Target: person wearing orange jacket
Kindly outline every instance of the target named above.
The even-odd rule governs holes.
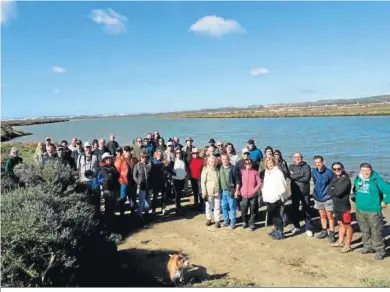
[[[126,145],[123,149],[123,155],[118,157],[115,161],[115,166],[121,176],[119,176],[120,190],[119,207],[121,216],[125,215],[124,214],[124,206],[126,201],[126,197],[129,198],[132,215],[134,213],[136,205],[137,186],[133,178],[133,170],[138,161],[136,157],[132,156],[132,148]]]

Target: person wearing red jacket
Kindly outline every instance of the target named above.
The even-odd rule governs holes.
[[[202,209],[204,205],[204,201],[201,194],[201,189],[200,185],[202,168],[203,168],[203,158],[199,157],[199,151],[197,148],[193,148],[192,151],[192,158],[189,165],[190,180],[194,198],[194,204],[195,208],[200,209]]]
[[[130,202],[131,211],[134,212],[136,203],[137,186],[133,178],[133,170],[135,166],[138,162],[137,158],[132,156],[132,151],[131,147],[127,146],[123,148],[123,155],[119,156],[115,161],[115,167],[119,173],[120,193],[119,203],[120,213],[122,217],[124,214],[124,205],[126,201],[126,197],[128,197]]]

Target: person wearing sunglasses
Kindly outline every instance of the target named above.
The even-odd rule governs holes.
[[[363,248],[360,252],[364,254],[372,253],[376,252],[376,260],[383,260],[386,254],[382,231],[382,216],[381,212],[390,202],[390,184],[385,181],[372,167],[370,163],[362,163],[360,166],[360,172],[354,182],[353,192],[356,203],[356,215],[357,221],[362,233]]]
[[[328,191],[328,187],[332,179],[334,174],[330,169],[326,167],[324,163],[324,157],[317,155],[313,159],[316,167],[312,169],[312,176],[314,184],[314,188],[313,195],[315,204],[314,208],[318,210],[319,212],[321,222],[322,230],[317,236],[318,239],[322,239],[327,238],[331,242],[335,242],[335,237],[334,233],[335,223],[333,212],[334,210],[333,205],[333,201]],[[328,234],[327,226],[329,222],[329,232]]]
[[[182,153],[181,148],[177,147],[175,150],[175,157],[173,169],[173,177],[172,175],[175,193],[175,197],[176,215],[183,215],[184,213],[182,209],[181,203],[181,199],[184,187],[185,179],[187,175],[186,166],[184,160],[183,162],[183,157]]]
[[[306,234],[308,237],[312,237],[313,233],[311,230],[311,211],[309,195],[310,193],[311,167],[303,160],[303,156],[300,152],[296,152],[293,156],[294,164],[289,165],[292,206],[291,204],[292,209],[291,220],[294,226],[294,227],[291,231],[292,235],[299,234],[300,232],[300,228],[299,217],[300,219],[299,208],[301,202],[304,214],[305,212],[305,224]]]
[[[351,243],[352,239],[353,231],[351,224],[351,212],[350,195],[352,186],[351,181],[348,174],[345,172],[343,164],[340,162],[335,162],[332,164],[332,168],[334,175],[328,187],[328,191],[333,201],[335,220],[336,218],[339,228],[339,238],[337,242],[332,242],[330,245],[333,247],[342,247],[341,252],[344,253],[351,251]]]
[[[242,156],[242,160],[241,158],[236,164],[236,167],[241,170],[242,169],[246,169],[245,165],[245,161],[249,159],[250,160],[252,161],[252,165],[255,165],[255,163],[254,161],[250,159],[250,153],[248,148],[243,148],[241,152]]]

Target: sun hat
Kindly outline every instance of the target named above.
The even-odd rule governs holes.
[[[243,148],[242,151],[243,155],[245,153],[249,153],[249,149],[247,148]]]
[[[93,146],[89,143],[91,142],[86,141],[84,144],[84,147],[91,147]]]
[[[103,161],[107,158],[112,158],[113,157],[110,153],[106,152],[102,155],[102,157],[101,161]]]

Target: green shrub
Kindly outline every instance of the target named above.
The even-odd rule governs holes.
[[[15,173],[28,187],[12,189],[2,193],[1,231],[1,248],[2,286],[14,287],[19,286],[93,286],[101,280],[103,274],[114,267],[116,258],[116,245],[109,233],[100,230],[98,220],[94,218],[94,207],[88,203],[87,195],[74,192],[75,187],[73,174],[70,169],[59,164],[51,164],[44,167],[33,164],[23,164],[15,167]]]

